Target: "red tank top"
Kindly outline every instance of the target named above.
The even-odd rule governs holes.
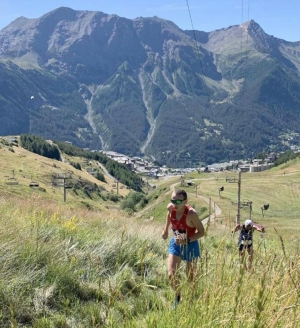
[[[187,236],[188,238],[192,236],[196,233],[196,228],[189,227],[186,222],[186,218],[188,214],[191,207],[190,206],[186,206],[185,210],[182,216],[179,221],[176,218],[176,208],[174,207],[172,208],[170,221],[172,226],[172,229],[175,230],[179,231],[181,233],[187,233]]]

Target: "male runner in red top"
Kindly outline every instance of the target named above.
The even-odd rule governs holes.
[[[204,227],[198,216],[197,212],[191,207],[187,205],[187,193],[183,190],[177,190],[172,193],[171,201],[167,207],[166,223],[162,233],[162,238],[167,240],[168,234],[168,230],[171,224],[173,232],[173,236],[170,241],[169,248],[168,269],[168,273],[172,287],[176,294],[175,307],[180,303],[180,283],[178,278],[177,271],[182,260],[186,261],[186,273],[189,281],[194,283],[197,259],[200,257],[200,251],[198,239],[204,236]]]

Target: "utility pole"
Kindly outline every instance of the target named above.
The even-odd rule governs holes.
[[[211,196],[209,199],[209,218],[207,224],[208,228],[210,226],[211,214]]]
[[[241,171],[239,171],[238,188],[238,195],[237,208],[236,223],[237,225],[240,224],[240,203],[241,187]]]
[[[180,180],[181,182],[181,187],[184,187],[184,179],[182,175]]]
[[[119,195],[119,181],[115,180],[116,186],[117,187],[113,187],[113,189],[117,189],[117,195]]]
[[[63,183],[64,197],[64,202],[66,202],[66,178],[64,177],[65,178],[61,178],[63,179]]]
[[[57,174],[55,178],[56,179],[63,180],[63,198],[65,203],[66,201],[66,190],[68,187],[66,183],[67,178],[68,179],[71,179],[72,178],[71,175]]]

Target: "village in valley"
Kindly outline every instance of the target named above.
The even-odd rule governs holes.
[[[183,175],[192,172],[213,172],[234,171],[239,170],[243,172],[260,172],[268,169],[274,165],[274,163],[278,157],[278,154],[274,153],[269,153],[265,160],[259,159],[254,159],[250,162],[245,160],[237,160],[226,162],[221,163],[217,163],[203,167],[187,168],[168,168],[166,165],[160,166],[154,163],[155,162],[148,161],[140,157],[132,157],[112,151],[102,151],[105,155],[119,163],[126,165],[130,170],[135,172],[140,175],[153,178],[158,178],[168,176],[179,175]]]

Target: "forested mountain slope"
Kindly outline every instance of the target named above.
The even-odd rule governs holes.
[[[0,135],[27,133],[40,135],[47,139],[67,140],[78,146],[93,149],[108,149],[131,155],[149,155],[162,164],[177,166],[187,166],[207,164],[217,161],[250,157],[262,150],[282,150],[288,147],[288,140],[292,135],[294,144],[299,142],[298,134],[300,119],[299,109],[300,89],[299,71],[300,59],[300,42],[288,42],[266,34],[256,22],[252,21],[208,33],[200,31],[183,31],[173,23],[156,17],[128,19],[100,12],[78,11],[62,7],[35,19],[19,18],[0,31]]]

